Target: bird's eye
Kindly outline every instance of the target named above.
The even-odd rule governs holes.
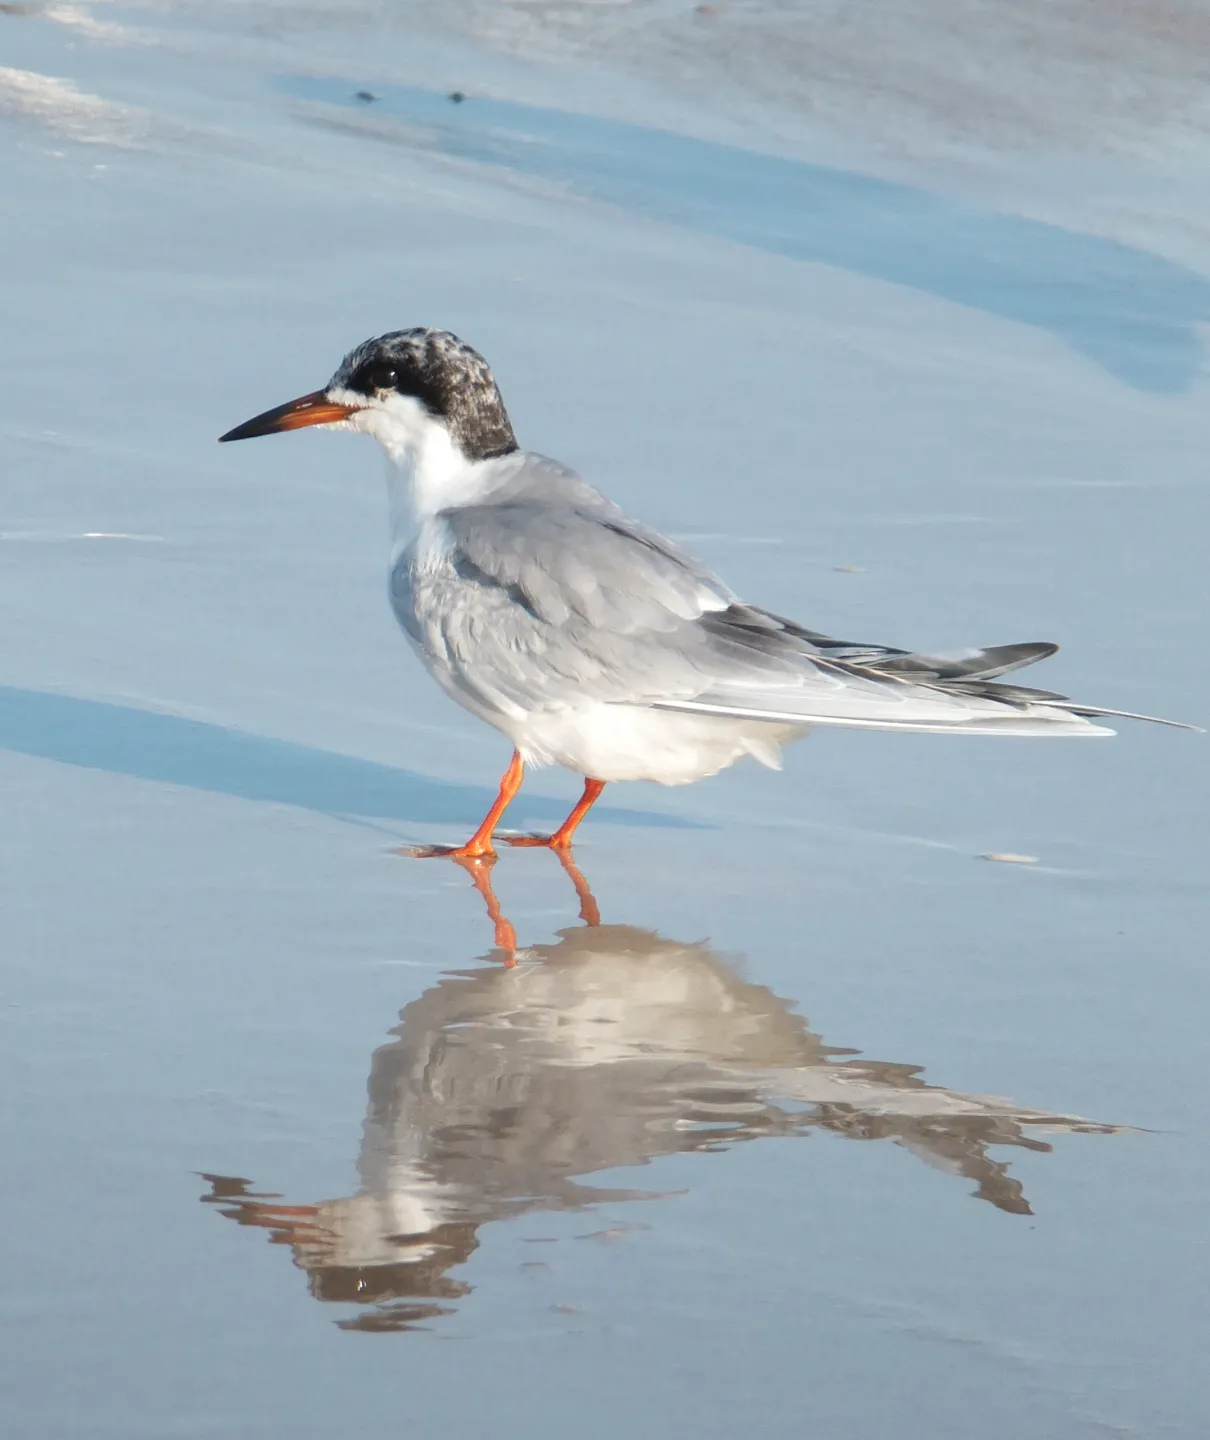
[[[380,391],[392,389],[397,385],[398,376],[394,367],[384,363],[376,363],[366,367],[361,376],[362,387],[367,394]]]

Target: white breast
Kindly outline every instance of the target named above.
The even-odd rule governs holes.
[[[446,509],[477,503],[498,484],[498,461],[469,461],[452,439],[445,423],[433,417],[416,398],[393,393],[379,396],[371,404],[352,392],[335,389],[328,392],[333,401],[358,407],[342,425],[378,439],[388,458],[387,477],[393,563],[411,541],[421,523]]]

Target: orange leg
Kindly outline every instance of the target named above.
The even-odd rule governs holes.
[[[491,842],[493,833],[504,812],[521,787],[524,774],[524,765],[518,752],[514,751],[510,765],[501,780],[497,798],[481,825],[469,841],[459,847],[434,846],[409,848],[404,853],[414,858],[446,857],[456,859],[479,859],[496,855]]]
[[[606,782],[586,777],[582,796],[561,826],[550,836],[531,836],[505,837],[505,844],[525,847],[540,846],[562,851],[570,849],[573,835],[579,824],[605,788]]]

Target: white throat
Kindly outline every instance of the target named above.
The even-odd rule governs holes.
[[[377,439],[388,457],[387,479],[393,561],[414,536],[420,526],[440,511],[475,503],[491,488],[491,462],[470,460],[453,440],[445,423],[433,417],[416,398],[394,394],[383,396],[366,405],[364,397],[333,389],[327,393],[332,400],[362,406],[343,424]]]

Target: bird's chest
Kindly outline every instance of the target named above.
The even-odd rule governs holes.
[[[428,522],[417,527],[409,539],[395,551],[389,573],[389,596],[397,619],[412,640],[425,649],[437,653],[444,648],[443,633],[464,600],[465,585],[460,579],[446,529],[438,522]]]
[[[446,667],[458,671],[465,682],[473,683],[478,676],[486,682],[503,667],[509,669],[510,657],[532,637],[517,635],[518,607],[510,601],[508,593],[467,566],[438,521],[421,527],[412,543],[397,557],[390,571],[390,599],[397,619],[431,670]]]

